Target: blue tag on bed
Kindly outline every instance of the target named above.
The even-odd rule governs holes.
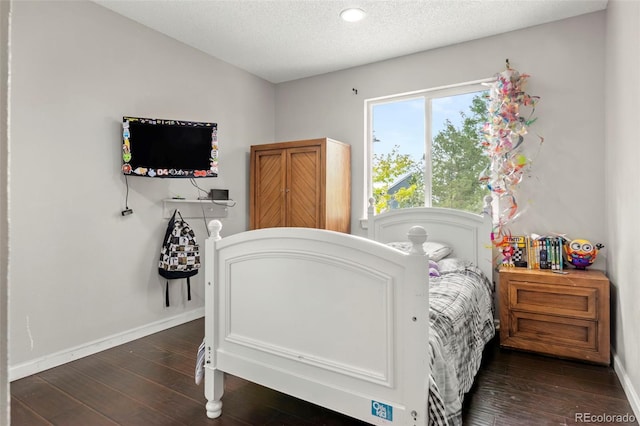
[[[393,407],[390,405],[375,401],[371,400],[371,414],[375,416],[389,421],[393,421]]]

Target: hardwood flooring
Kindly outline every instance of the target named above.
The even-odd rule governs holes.
[[[231,376],[227,377],[222,416],[214,421],[206,417],[203,387],[194,384],[194,370],[196,351],[204,332],[204,322],[200,319],[37,374],[11,383],[11,419],[14,426],[62,425],[67,426],[133,425],[137,426],[174,425],[212,425],[216,426],[265,425],[274,426],[365,425],[359,421]],[[576,413],[588,413],[592,416],[633,414],[617,377],[612,368],[591,365],[499,349],[494,341],[487,348],[482,366],[474,386],[465,399],[463,425],[577,425]],[[616,424],[611,421],[591,424]]]

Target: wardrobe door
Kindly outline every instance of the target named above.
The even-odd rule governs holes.
[[[321,147],[317,145],[286,149],[287,163],[286,194],[286,209],[287,215],[286,226],[297,227],[324,228],[324,222],[324,200],[322,196],[322,174]]]
[[[254,229],[286,226],[285,194],[286,176],[286,165],[287,157],[283,149],[256,151],[252,157],[252,165],[251,170],[254,174],[251,178],[253,191],[250,195],[252,204],[251,209],[251,228]]]

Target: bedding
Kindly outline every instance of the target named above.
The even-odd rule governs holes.
[[[446,258],[439,262],[440,277],[431,277],[429,293],[430,301],[430,326],[429,343],[431,370],[429,396],[430,425],[461,425],[462,404],[465,393],[469,391],[480,365],[484,346],[495,335],[493,307],[493,284],[479,269],[470,262],[454,258]]]

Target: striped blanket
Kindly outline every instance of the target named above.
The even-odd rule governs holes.
[[[495,335],[493,307],[493,283],[476,267],[470,263],[462,260],[445,258],[439,262],[440,277],[430,277],[430,326],[429,343],[431,368],[429,402],[430,425],[461,425],[462,404],[465,393],[469,391],[480,365],[484,346]]]

